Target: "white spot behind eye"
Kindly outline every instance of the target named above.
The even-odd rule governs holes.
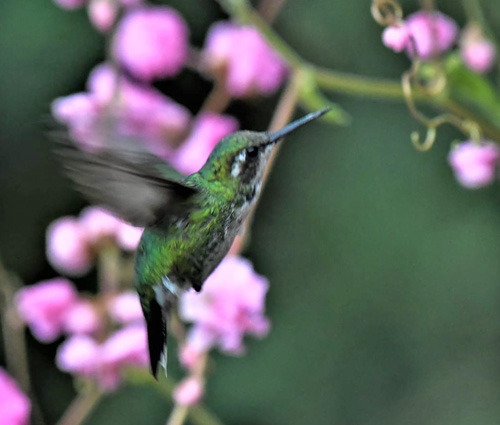
[[[241,171],[241,165],[245,160],[246,156],[246,152],[247,151],[243,150],[235,158],[233,165],[232,164],[231,174],[234,178],[238,177]]]

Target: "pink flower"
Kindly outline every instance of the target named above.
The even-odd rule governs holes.
[[[416,52],[419,58],[426,60],[435,58],[450,49],[455,42],[458,32],[458,28],[455,22],[449,17],[439,12],[433,11],[419,11],[407,17],[406,23],[412,42],[408,43],[407,47],[407,51],[410,56],[413,56],[416,48]]]
[[[43,342],[50,342],[57,338],[63,331],[68,314],[77,301],[77,294],[73,285],[68,280],[61,278],[43,281],[31,286],[20,289],[16,294],[15,301],[19,313],[21,317],[29,326],[34,336],[39,340]]]
[[[137,322],[143,323],[144,321],[143,314],[138,295],[134,292],[128,291],[116,296],[109,301],[108,306],[110,315],[117,323],[127,324]]]
[[[167,7],[146,7],[139,9],[133,10],[124,17],[119,26],[113,44],[113,53],[116,59],[136,77],[148,81],[158,78],[176,75],[183,67],[188,55],[188,28],[181,16],[174,9]]]
[[[28,425],[31,407],[29,399],[20,389],[16,382],[0,367],[0,423],[3,425]]]
[[[116,237],[119,246],[123,249],[127,251],[134,251],[137,247],[139,243],[142,236],[143,230],[142,228],[135,227],[123,222],[122,222],[117,230]]]
[[[117,16],[118,10],[118,4],[113,0],[91,0],[88,8],[88,12],[90,20],[95,27],[101,32],[105,32],[111,29],[114,23]]]
[[[61,123],[71,123],[71,128],[78,134],[82,131],[84,132],[91,120],[95,119],[97,111],[97,105],[93,98],[85,93],[78,93],[70,96],[55,99],[51,106],[51,111],[56,120]]]
[[[383,44],[387,47],[398,53],[402,51],[407,48],[410,41],[410,35],[406,23],[402,22],[391,26],[388,26],[383,32],[382,36]]]
[[[453,148],[449,153],[448,160],[452,168],[459,183],[465,187],[472,189],[479,188],[492,183],[495,177],[496,169],[500,154],[499,148],[493,142],[487,141],[483,141],[480,145],[471,141],[466,141]]]
[[[125,250],[132,251],[136,249],[142,235],[143,229],[132,226],[119,219],[105,210],[99,207],[92,206],[84,209],[80,215],[79,222],[80,226],[86,237],[89,244],[95,246],[107,240],[112,240],[117,242],[119,246]]]
[[[202,349],[198,348],[191,340],[189,343],[183,344],[179,352],[179,360],[182,366],[190,370],[193,370],[200,360],[204,352],[210,349],[210,344],[204,345]],[[210,342],[211,343],[215,342],[212,339]]]
[[[185,379],[176,386],[173,391],[173,398],[176,403],[182,405],[188,406],[192,406],[198,403],[201,399],[203,395],[203,385],[200,379],[192,376]]]
[[[116,332],[103,344],[101,354],[101,369],[98,378],[99,383],[104,390],[112,390],[116,388],[120,382],[121,378],[121,373],[124,368],[132,366],[139,367],[146,367],[149,363],[149,359],[147,343],[147,337],[145,325],[131,325]]]
[[[62,8],[70,10],[77,9],[84,6],[87,2],[87,0],[54,0],[55,3]]]
[[[128,367],[146,367],[149,363],[146,330],[144,325],[132,325],[115,332],[103,344],[99,344],[91,337],[80,335],[73,336],[67,340],[60,346],[57,354],[56,363],[61,370],[77,375],[84,376],[95,381],[105,391],[115,390],[121,382],[123,370]]]
[[[73,276],[80,276],[85,274],[90,268],[92,264],[92,256],[88,249],[86,238],[80,227],[78,222],[75,218],[67,217],[63,217],[51,223],[47,229],[46,238],[46,249],[48,261],[57,270],[63,273]]]
[[[99,207],[92,206],[87,208],[86,208],[80,213],[79,220],[79,225],[88,243],[95,245],[100,243],[104,240],[109,239],[114,239],[116,233],[118,228],[121,224],[120,220],[105,210]]]
[[[213,25],[208,34],[204,50],[204,59],[209,69],[216,74],[221,72],[226,75],[226,87],[230,94],[236,97],[244,97],[256,94],[268,95],[277,90],[283,81],[287,72],[286,65],[279,55],[271,49],[258,31],[254,28],[246,26],[238,26],[224,22]]]
[[[255,273],[250,262],[239,257],[227,256],[207,280],[201,293],[189,292],[181,297],[179,309],[180,314],[183,319],[195,323],[188,338],[188,344],[192,344],[196,350],[205,351],[215,345],[219,345],[223,351],[234,354],[240,354],[244,352],[243,339],[244,334],[248,333],[261,337],[267,334],[269,327],[269,322],[264,316],[264,305],[268,284],[265,278]]]
[[[70,308],[65,319],[64,325],[66,332],[74,334],[90,334],[96,332],[101,326],[101,322],[97,311],[90,301],[84,300],[79,301]]]
[[[198,171],[204,164],[214,147],[222,138],[238,129],[238,123],[236,119],[228,116],[211,113],[204,113],[198,117],[189,136],[177,151],[172,162],[179,171],[188,174]]]
[[[69,373],[91,377],[96,374],[99,367],[100,357],[100,348],[97,342],[89,336],[79,335],[71,337],[59,346],[56,357],[56,363],[59,368],[60,369]]]
[[[477,73],[487,73],[493,66],[496,59],[496,48],[494,43],[490,39],[485,38],[480,27],[472,24],[467,27],[463,32],[460,44],[462,58],[466,66]]]

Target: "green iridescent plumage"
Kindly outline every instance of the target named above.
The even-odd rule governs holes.
[[[166,324],[170,314],[182,292],[191,288],[200,291],[205,280],[225,256],[259,194],[266,164],[277,141],[290,132],[326,113],[328,108],[306,116],[275,133],[241,131],[228,136],[219,142],[200,171],[187,177],[181,175],[160,159],[141,149],[144,145],[119,135],[110,138],[108,145],[93,152],[81,151],[73,142],[62,143],[59,152],[63,158],[65,167],[82,192],[93,202],[103,205],[119,216],[135,225],[145,228],[136,254],[136,286],[148,327],[148,339],[152,371],[155,376],[166,341]]]

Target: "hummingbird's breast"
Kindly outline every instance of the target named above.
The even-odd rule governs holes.
[[[163,225],[145,229],[138,250],[136,262],[137,286],[145,288],[149,286],[153,287],[167,280],[178,287],[180,291],[193,287],[197,290],[201,289],[203,283],[225,256],[229,250],[257,196],[258,189],[246,196],[239,196],[230,200],[213,197],[204,198],[200,204],[184,215],[171,216]],[[149,291],[152,296],[152,287]]]

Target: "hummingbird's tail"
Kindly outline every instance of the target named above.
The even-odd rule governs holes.
[[[153,376],[157,379],[158,364],[162,363],[166,372],[166,349],[167,327],[166,317],[160,304],[153,298],[150,303],[150,307],[148,316],[146,320],[147,322],[148,344],[151,369]]]

